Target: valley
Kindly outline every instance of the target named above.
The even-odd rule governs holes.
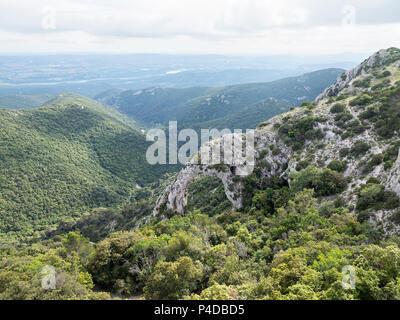
[[[395,300],[400,298],[400,149],[400,49],[390,48],[376,53],[351,70],[325,69],[274,81],[218,86],[110,88],[92,95],[93,99],[73,93],[49,93],[49,99],[43,102],[38,98],[8,95],[3,101],[11,106],[0,111],[0,299],[109,299],[113,296],[136,297],[153,300]],[[254,171],[244,177],[234,174],[241,168],[223,163],[210,165],[196,163],[196,154],[186,166],[150,166],[144,157],[151,142],[146,140],[146,131],[151,128],[165,128],[171,120],[177,120],[181,128],[230,128],[255,129],[255,146],[256,158]],[[52,265],[57,273],[55,290],[45,290],[41,287],[42,269]],[[343,285],[343,269],[352,272],[357,285],[348,288]]]

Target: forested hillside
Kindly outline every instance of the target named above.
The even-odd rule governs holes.
[[[91,208],[115,206],[129,201],[129,196],[135,188],[157,181],[168,168],[164,166],[156,167],[147,164],[145,156],[148,145],[143,135],[128,125],[130,120],[124,121],[125,117],[111,108],[107,108],[89,99],[71,94],[64,94],[51,101],[48,105],[34,110],[0,110],[0,177],[0,233],[2,237],[28,236],[55,226],[61,221],[75,219]]]
[[[289,105],[296,106],[305,101],[312,100],[327,87],[332,84],[344,70],[338,69],[326,69],[297,77],[289,78],[267,83],[255,83],[216,88],[203,88],[169,89],[154,88],[142,90],[129,90],[114,93],[110,92],[98,96],[98,100],[115,107],[120,111],[151,126],[156,125],[168,125],[168,121],[177,120],[181,127],[195,126],[200,123],[206,125],[211,125],[215,123],[204,123],[208,121],[216,120],[218,124],[226,128],[228,124],[238,125],[238,129],[244,127],[248,124],[255,125],[285,111],[289,110]],[[253,113],[250,120],[245,118],[243,122],[239,121],[246,108],[250,108],[249,113]],[[257,115],[258,123],[253,122]],[[269,105],[264,103],[269,100]],[[236,120],[230,120],[232,116]],[[254,105],[258,105],[257,109]]]

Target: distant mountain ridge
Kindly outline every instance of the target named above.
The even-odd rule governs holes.
[[[16,95],[0,96],[0,108],[19,109],[30,109],[38,107],[50,100],[53,96],[49,94],[44,94],[40,95]]]
[[[206,87],[179,89],[155,88],[140,90],[127,90],[113,94],[102,94],[96,97],[97,100],[115,107],[123,113],[152,126],[157,125],[168,125],[169,120],[177,120],[183,127],[218,119],[218,123],[224,123],[224,118],[268,99],[281,100],[276,106],[270,105],[270,112],[259,112],[259,123],[288,109],[292,106],[296,106],[305,101],[313,100],[327,87],[333,83],[344,70],[340,69],[327,69],[310,73],[297,77],[288,78],[272,82],[247,84],[224,87]],[[243,127],[243,123],[235,122],[239,127]],[[282,109],[283,102],[287,104],[286,109]]]

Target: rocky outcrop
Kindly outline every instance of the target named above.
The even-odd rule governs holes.
[[[232,204],[233,208],[238,209],[242,208],[242,200],[240,192],[241,186],[240,182],[234,182],[235,175],[242,172],[247,167],[240,163],[234,163],[226,164],[222,162],[225,158],[225,153],[229,151],[233,159],[236,154],[243,154],[242,144],[244,141],[242,135],[232,134],[224,135],[224,139],[215,139],[203,145],[199,153],[195,154],[178,175],[173,183],[167,187],[165,191],[158,200],[152,216],[156,216],[161,212],[167,210],[172,210],[180,214],[184,213],[187,202],[188,190],[189,186],[197,176],[202,175],[217,177],[221,180],[224,186],[225,193],[228,199]],[[249,146],[248,140],[246,141],[246,151],[254,151],[253,145]],[[225,147],[229,142],[233,149],[227,150]],[[236,145],[232,144],[235,138],[240,139]],[[219,154],[218,159],[211,157],[217,153]],[[250,167],[255,167],[253,162]],[[203,163],[211,163],[206,165]]]
[[[244,177],[253,172],[258,163],[263,162],[270,164],[268,168],[260,168],[261,175],[267,178],[271,178],[274,176],[285,176],[288,170],[282,170],[281,163],[288,163],[292,151],[280,141],[276,133],[263,130],[254,130],[254,147],[246,145],[247,152],[251,149],[255,152],[254,157],[254,162],[250,165],[229,165],[225,164],[213,165],[204,165],[198,164],[198,158],[206,148],[212,149],[216,141],[211,142],[202,148],[200,152],[194,156],[191,160],[177,176],[172,184],[168,186],[162,195],[158,199],[154,210],[151,217],[154,217],[166,210],[172,210],[180,214],[184,214],[188,195],[188,188],[195,178],[201,175],[216,177],[222,181],[227,199],[232,203],[233,209],[241,209],[243,204],[242,193],[242,183],[240,177]],[[270,145],[280,146],[281,150],[279,154],[273,154],[269,147]],[[220,158],[224,160],[224,144],[222,142],[220,148]],[[233,155],[243,151],[233,148]],[[222,139],[218,141],[225,141],[226,140]]]
[[[360,115],[367,107],[354,105],[350,101],[370,91],[371,88],[353,86],[354,79],[372,78],[371,84],[381,83],[382,79],[374,76],[385,69],[390,69],[394,73],[389,77],[385,77],[385,81],[394,84],[398,81],[398,73],[400,62],[400,50],[387,49],[379,51],[356,68],[345,73],[334,85],[327,89],[314,103],[297,108],[261,124],[254,134],[254,147],[255,155],[254,166],[261,186],[263,180],[278,177],[284,179],[290,184],[290,172],[298,171],[305,166],[312,165],[324,169],[334,160],[341,160],[347,165],[344,174],[348,181],[347,187],[339,196],[346,200],[349,208],[356,207],[360,186],[367,183],[370,178],[376,178],[387,190],[392,191],[400,196],[400,150],[397,160],[391,168],[385,165],[382,161],[366,171],[367,164],[376,156],[381,156],[395,144],[398,138],[384,139],[376,133],[374,123],[367,123]],[[205,175],[217,177],[222,181],[227,198],[231,201],[233,209],[240,209],[243,205],[242,189],[243,181],[238,175],[243,167],[223,164],[217,165],[200,165],[195,161],[196,155],[177,176],[174,182],[165,191],[158,200],[152,216],[156,216],[167,210],[171,210],[183,215],[187,204],[188,188],[191,182],[199,175]],[[309,119],[314,118],[314,128],[310,131],[300,147],[294,148],[295,144],[288,135],[294,135],[294,139],[299,139],[298,134],[302,131],[297,128],[289,127],[288,132],[282,135],[288,122],[292,124],[301,119]],[[337,117],[337,113],[332,111],[335,100],[339,101],[348,119],[341,122]],[[386,219],[384,225],[390,225],[386,218],[394,212],[386,210],[382,212],[380,219]],[[359,153],[350,151],[358,145],[368,145],[367,149]],[[354,126],[362,126],[361,130],[353,130]],[[336,100],[329,97],[343,95]],[[373,102],[377,108],[381,102]],[[302,126],[301,120],[297,125]],[[242,152],[241,149],[234,152]],[[348,154],[343,153],[346,149]]]
[[[369,58],[355,68],[345,72],[341,75],[333,85],[329,87],[320,95],[316,99],[316,101],[319,101],[326,97],[336,96],[339,92],[343,89],[352,81],[358,77],[363,75],[367,73],[371,68],[379,67],[379,66],[390,53],[391,48],[386,50],[381,50],[377,52]]]
[[[388,181],[388,186],[390,190],[391,190],[400,196],[400,148],[399,150],[399,154],[397,160],[392,169]]]
[[[163,194],[158,200],[152,215],[153,217],[165,210],[172,210],[180,214],[184,214],[187,203],[188,191],[187,192],[189,186],[197,176],[204,175],[218,177],[222,182],[224,186],[226,196],[232,204],[233,208],[241,209],[242,205],[242,199],[240,195],[240,191],[241,185],[232,181],[233,176],[231,172],[226,172],[215,169],[204,167],[194,164],[188,164],[178,175],[173,183],[169,186],[167,188]]]

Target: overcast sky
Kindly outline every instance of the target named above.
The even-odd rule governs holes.
[[[167,53],[279,54],[332,54],[345,52],[364,53],[371,53],[382,48],[400,45],[400,1],[396,0],[264,0],[34,0],[0,0],[0,53],[28,53],[35,52],[54,53],[58,52]]]

